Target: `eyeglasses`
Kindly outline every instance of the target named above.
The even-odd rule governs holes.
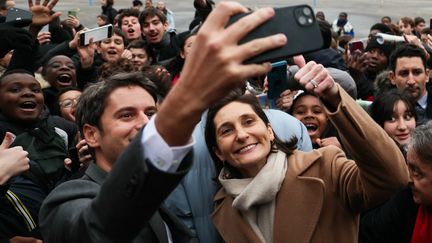
[[[73,106],[77,104],[79,99],[79,95],[78,97],[72,98],[70,98],[66,99],[59,103],[60,107],[64,108],[68,108]]]

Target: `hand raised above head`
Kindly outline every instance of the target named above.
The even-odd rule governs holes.
[[[33,5],[33,0],[28,0],[28,4],[29,8],[33,15],[32,20],[32,25],[37,26],[41,26],[45,25],[49,23],[54,19],[60,16],[61,14],[60,12],[56,12],[51,15],[50,13],[55,6],[57,4],[58,0],[45,0],[41,5],[40,0],[36,0],[34,4]]]
[[[283,46],[287,41],[285,36],[281,34],[255,40],[239,45],[239,40],[251,31],[274,16],[274,10],[271,8],[266,8],[260,9],[243,18],[226,28],[225,27],[230,17],[233,15],[246,12],[246,8],[235,2],[220,2],[209,16],[198,33],[191,51],[190,57],[186,61],[182,74],[184,85],[190,86],[189,91],[192,87],[197,88],[197,94],[201,99],[203,105],[206,106],[223,96],[229,90],[239,85],[243,85],[246,78],[262,75],[269,71],[271,68],[269,63],[261,64],[243,64],[244,61],[268,50]],[[181,78],[179,82],[183,82]]]
[[[202,112],[232,89],[240,85],[245,85],[246,78],[263,75],[271,69],[270,63],[258,64],[242,64],[245,60],[264,52],[284,45],[287,41],[285,35],[279,34],[254,40],[238,45],[239,40],[251,31],[274,16],[274,9],[270,8],[260,9],[242,18],[226,28],[229,18],[236,14],[243,13],[248,10],[237,2],[222,1],[218,4],[208,17],[199,31],[190,53],[186,61],[179,80],[163,102],[156,118],[156,128],[169,145],[179,145],[186,144],[194,127],[201,117]]]
[[[293,59],[300,68],[300,70],[296,73],[294,77],[306,90],[319,96],[319,97],[333,106],[333,108],[337,107],[340,101],[340,97],[338,93],[338,90],[333,79],[326,68],[322,64],[318,64],[313,61],[304,64],[304,60],[300,62],[300,59]]]

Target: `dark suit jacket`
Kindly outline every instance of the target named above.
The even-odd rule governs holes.
[[[109,174],[100,169],[96,164],[91,164],[82,178],[66,182],[54,189],[48,196],[41,207],[39,220],[42,234],[46,242],[61,242],[65,243],[92,242],[168,242],[165,228],[162,219],[166,222],[170,229],[174,242],[188,242],[193,241],[191,234],[179,221],[160,205],[167,196],[176,186],[187,172],[192,164],[191,156],[186,157],[176,173],[169,173],[158,170],[148,161],[143,158],[143,149],[140,141],[141,135],[140,132],[118,159]]]

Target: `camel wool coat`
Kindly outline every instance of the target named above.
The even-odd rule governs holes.
[[[288,165],[286,175],[276,199],[273,237],[274,243],[301,243],[305,242],[340,243],[357,243],[358,239],[359,213],[387,199],[394,193],[408,183],[408,170],[403,156],[393,140],[370,117],[343,89],[338,86],[341,98],[341,102],[336,111],[331,112],[325,107],[329,118],[339,132],[342,142],[356,161],[347,159],[345,153],[335,146],[329,146],[306,153],[295,150],[294,155],[288,156]],[[258,237],[240,211],[232,207],[233,197],[225,192],[223,188],[215,196],[215,209],[212,216],[215,224],[224,241],[231,243],[251,243],[260,242]]]

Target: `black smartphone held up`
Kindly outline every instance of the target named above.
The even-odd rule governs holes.
[[[21,9],[17,8],[10,8],[7,13],[7,14],[5,22],[15,22],[12,24],[16,27],[23,27],[28,25],[31,24],[32,20],[32,13],[26,10]]]
[[[80,45],[83,46],[87,45],[90,43],[90,39],[92,39],[94,43],[95,42],[103,40],[107,38],[111,38],[113,29],[113,27],[111,24],[103,26],[81,32],[80,37]]]
[[[288,40],[287,44],[283,47],[268,51],[245,61],[245,63],[261,63],[267,61],[278,61],[296,55],[311,52],[323,48],[323,39],[313,11],[311,7],[307,5],[297,5],[280,8],[275,8],[275,16],[247,34],[244,38],[240,40],[239,44],[248,42],[254,39],[261,38],[280,33],[285,34]],[[235,22],[249,13],[236,15],[230,18],[228,26]]]
[[[71,171],[74,172],[78,171],[78,170],[80,167],[80,162],[77,149],[74,146],[73,148],[69,148],[68,153],[69,157],[72,161],[71,167]]]

